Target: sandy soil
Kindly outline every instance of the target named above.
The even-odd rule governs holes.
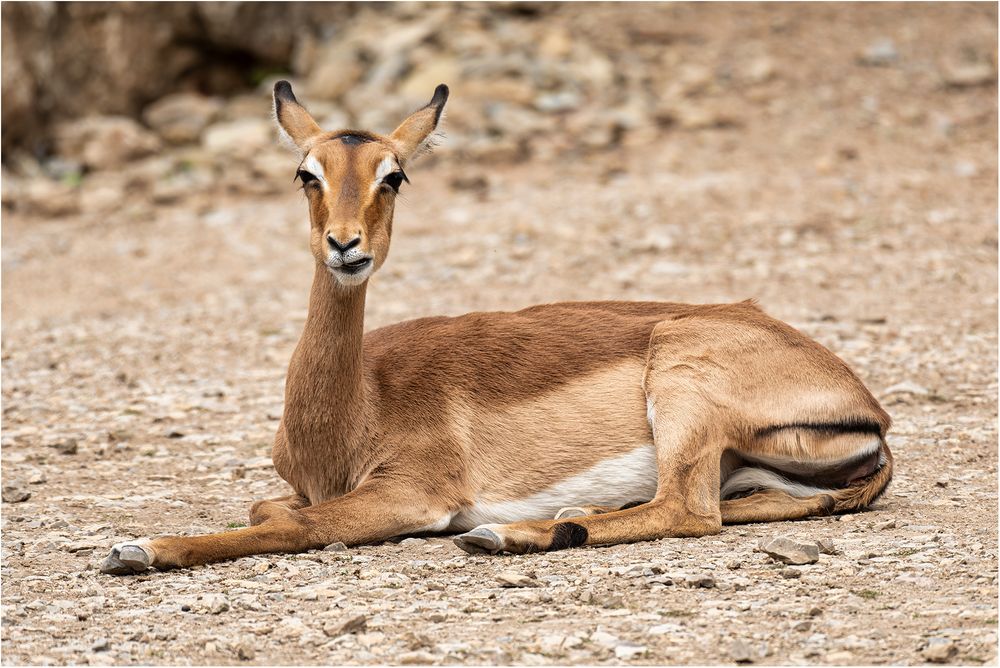
[[[715,302],[757,297],[766,310],[806,331],[851,363],[892,415],[897,474],[888,494],[869,513],[801,522],[726,528],[720,536],[524,556],[470,557],[440,538],[291,556],[264,556],[185,571],[113,579],[95,569],[112,543],[136,536],[214,531],[243,524],[251,501],[287,493],[267,459],[280,411],[285,368],[302,325],[312,268],[301,194],[270,198],[218,194],[158,208],[129,200],[116,215],[43,220],[12,214],[3,218],[3,483],[30,492],[28,501],[3,504],[3,663],[301,664],[324,663],[725,663],[740,659],[762,663],[997,662],[997,104],[995,84],[961,87],[944,84],[932,63],[967,46],[996,50],[996,6],[957,10],[873,10],[863,28],[839,22],[827,9],[780,24],[743,9],[707,28],[694,13],[677,19],[692,58],[733,57],[726,44],[764,39],[777,63],[774,76],[714,103],[739,111],[734,127],[669,130],[656,141],[629,138],[619,151],[579,154],[504,168],[458,163],[446,148],[409,170],[413,183],[398,209],[390,261],[369,287],[367,328],[431,314],[515,308],[539,302],[599,298]],[[838,550],[812,566],[781,567],[755,549],[760,537],[832,538]],[[857,55],[886,33],[895,38],[900,60],[894,67],[863,67]],[[534,577],[538,587],[502,588],[496,577],[505,570]],[[468,190],[470,176],[485,179],[486,189]]]

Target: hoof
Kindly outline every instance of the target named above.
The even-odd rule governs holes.
[[[467,533],[457,536],[453,539],[455,544],[460,548],[470,554],[495,554],[503,549],[504,543],[502,537],[492,530],[483,527],[479,527]]]
[[[102,573],[116,575],[129,575],[143,572],[148,569],[152,562],[152,555],[146,548],[138,544],[130,544],[115,545],[107,558],[102,562],[100,569]]]
[[[553,518],[557,520],[578,517],[587,516],[589,513],[582,508],[578,507],[567,507],[559,510]]]

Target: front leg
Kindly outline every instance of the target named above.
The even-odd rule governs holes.
[[[134,541],[116,546],[101,566],[101,572],[118,575],[138,573],[152,567],[162,570],[187,567],[266,553],[292,553],[321,548],[335,542],[342,542],[349,546],[377,542],[398,535],[418,532],[447,516],[452,509],[445,507],[440,499],[420,491],[420,485],[414,481],[371,479],[357,489],[341,497],[299,510],[266,501],[260,507],[264,519],[254,526],[227,532],[191,537],[166,537],[143,541]]]

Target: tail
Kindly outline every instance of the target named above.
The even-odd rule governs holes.
[[[844,488],[836,490],[831,494],[835,501],[833,512],[838,513],[861,509],[869,506],[883,494],[892,478],[893,468],[893,456],[884,438],[880,437],[881,445],[879,452],[878,468],[870,475]]]
[[[798,466],[796,471],[783,470],[783,467],[796,468],[789,463],[772,460],[765,462],[749,461],[747,465],[733,471],[722,484],[720,494],[722,499],[730,499],[764,490],[777,490],[795,498],[804,500],[827,496],[833,499],[833,504],[824,504],[833,514],[862,509],[870,505],[884,492],[892,477],[893,459],[891,452],[883,437],[879,434],[876,448],[851,460],[839,463],[823,472],[812,470],[806,476],[803,469],[808,467]],[[851,472],[864,471],[862,477],[854,477]]]

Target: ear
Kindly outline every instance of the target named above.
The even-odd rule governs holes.
[[[389,137],[396,146],[397,156],[401,163],[410,159],[428,144],[428,140],[437,128],[450,91],[446,85],[442,84],[437,87],[429,104],[414,113],[401,123]]]
[[[313,140],[323,132],[322,130],[303,106],[299,104],[288,81],[277,81],[274,87],[273,99],[274,103],[274,115],[283,139],[290,143],[292,147],[300,153],[308,152]]]

